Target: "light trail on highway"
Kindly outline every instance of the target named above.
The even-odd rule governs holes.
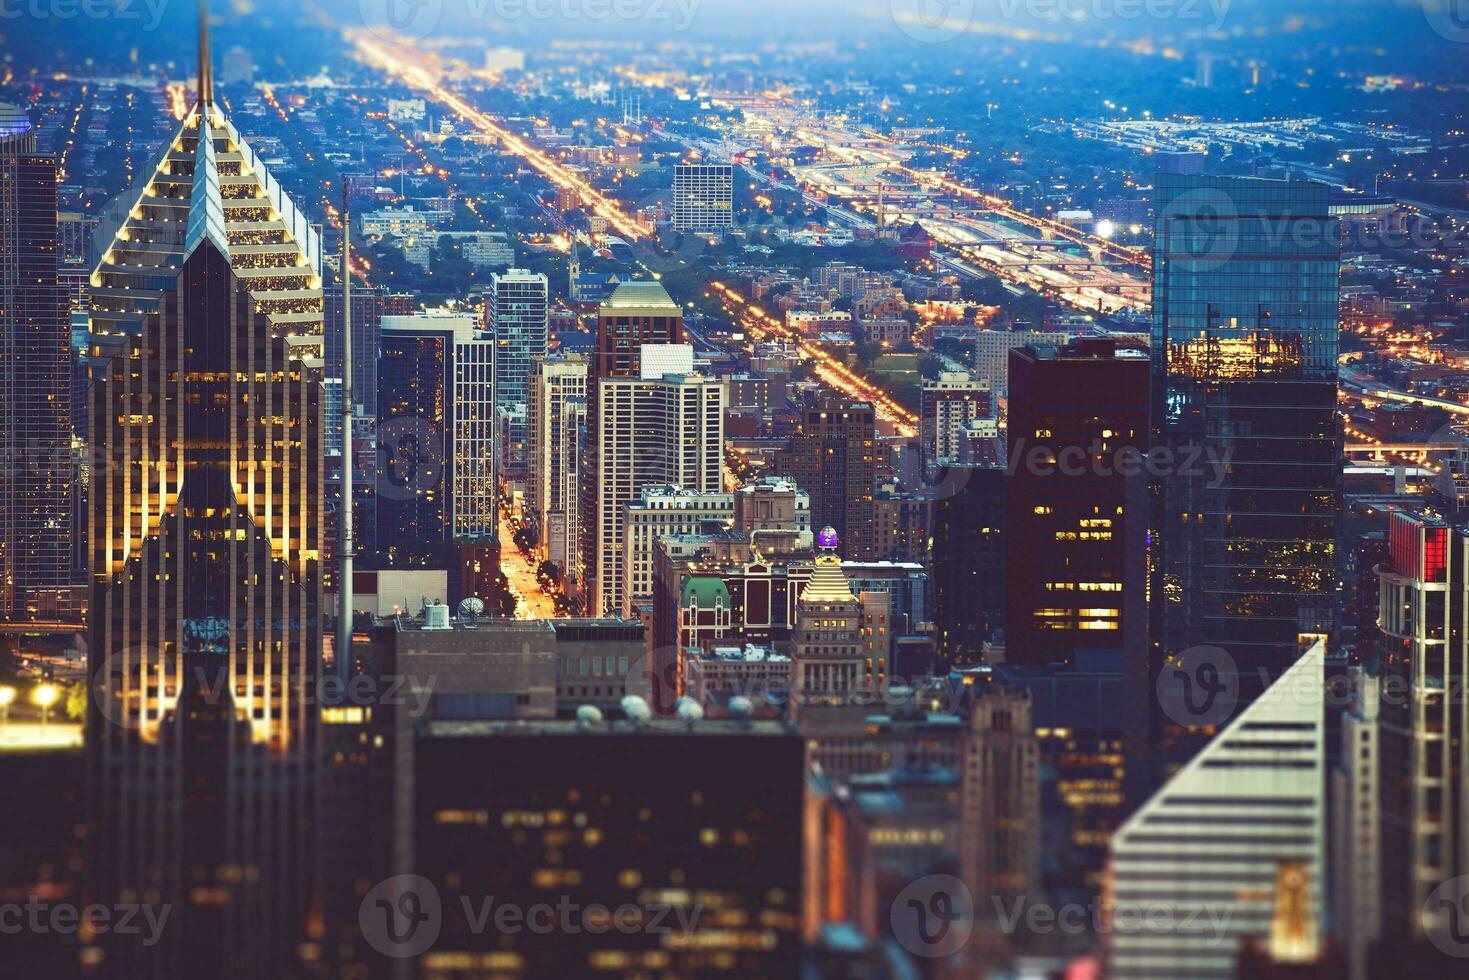
[[[917,434],[918,417],[881,389],[852,371],[841,361],[818,345],[807,340],[724,283],[711,280],[710,289],[727,303],[756,340],[774,337],[790,342],[807,357],[818,377],[833,388],[871,403],[879,416],[891,423],[900,435],[910,438]]]
[[[593,211],[621,234],[635,240],[646,236],[645,229],[587,181],[514,132],[498,124],[488,115],[475,108],[460,96],[441,84],[434,73],[421,65],[408,62],[379,42],[367,37],[363,31],[349,30],[346,34],[364,61],[402,79],[405,83],[451,109],[463,120],[472,124],[482,132],[495,138],[558,187],[575,190]]]
[[[573,188],[612,227],[633,239],[644,237],[645,231],[611,199],[596,190],[588,182],[515,133],[494,122],[488,115],[474,108],[460,96],[444,87],[430,70],[395,55],[381,43],[351,29],[346,34],[365,62],[402,79],[405,83],[455,112],[464,120],[497,139],[559,187]],[[817,377],[843,394],[872,403],[880,416],[891,423],[899,434],[909,438],[917,434],[917,417],[885,392],[859,376],[820,347],[790,333],[784,325],[719,282],[710,285],[734,305],[753,336],[772,334],[791,341],[810,359]]]

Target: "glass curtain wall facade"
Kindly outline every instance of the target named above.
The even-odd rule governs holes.
[[[1328,633],[1332,624],[1341,445],[1337,413],[1337,317],[1339,229],[1328,211],[1328,187],[1313,183],[1161,173],[1157,175],[1151,366],[1151,440],[1155,467],[1169,464],[1153,485],[1149,553],[1150,679],[1198,647],[1238,684],[1241,707],[1258,694],[1261,678],[1279,676],[1312,641]],[[1200,734],[1154,717],[1151,742],[1165,771],[1182,763],[1200,745]]]

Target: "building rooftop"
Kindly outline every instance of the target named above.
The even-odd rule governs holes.
[[[32,127],[28,114],[18,106],[8,102],[0,102],[0,138],[16,136],[28,132]]]
[[[773,736],[796,736],[797,730],[781,721],[761,719],[718,719],[704,718],[692,723],[679,719],[650,720],[636,723],[624,720],[607,720],[584,722],[574,719],[534,720],[527,719],[503,720],[432,720],[424,724],[424,733],[429,737],[480,737],[534,736],[538,737],[615,735],[670,736],[735,736],[750,735]]]
[[[776,652],[769,646],[746,643],[743,647],[733,646],[717,646],[706,652],[696,649],[690,649],[693,654],[701,659],[737,662],[769,662],[782,663],[790,661],[790,657]]]
[[[602,311],[654,311],[665,315],[681,313],[680,308],[671,298],[663,286],[656,281],[637,280],[624,282],[618,285],[610,297],[601,304]]]

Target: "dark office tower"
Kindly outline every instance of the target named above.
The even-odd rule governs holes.
[[[206,35],[201,22],[200,95],[108,242],[93,278],[93,317],[134,324],[138,331],[117,336],[121,354],[94,368],[90,428],[92,434],[89,758],[93,778],[88,833],[90,886],[101,904],[157,900],[181,916],[152,947],[113,933],[95,937],[109,977],[294,976],[312,957],[307,913],[314,884],[311,854],[316,740],[316,691],[322,642],[320,564],[323,504],[322,303],[319,239],[211,98]]]
[[[1079,649],[1122,649],[1125,587],[1141,588],[1142,583],[1125,583],[1123,569],[1126,469],[1141,470],[1148,415],[1148,361],[1116,350],[1112,340],[1082,337],[1062,347],[1028,346],[1010,351],[1007,515],[1006,660],[1024,663],[1071,663]]]
[[[623,721],[420,721],[414,766],[414,863],[423,899],[446,911],[433,948],[420,963],[475,964],[472,975],[538,978],[790,978],[799,977],[799,928],[802,907],[804,739],[776,721],[704,719],[669,728]],[[465,901],[480,909],[485,898],[524,911],[526,928],[479,928],[457,911]]]
[[[384,294],[381,288],[354,281],[351,293],[353,334],[352,341],[353,376],[352,385],[355,402],[368,417],[374,416],[376,409],[378,346],[384,307]],[[327,344],[326,349],[326,377],[342,378],[342,350],[341,337],[343,326],[341,283],[339,277],[325,294],[324,305]]]
[[[801,423],[791,439],[790,449],[779,454],[776,467],[810,495],[812,526],[832,526],[844,544],[845,555],[854,560],[869,560],[875,557],[874,502],[878,454],[874,407],[867,402],[852,402],[832,397],[804,409]]]
[[[1160,173],[1156,181],[1150,441],[1155,467],[1165,468],[1153,488],[1149,648],[1146,653],[1152,679],[1192,647],[1217,647],[1224,655],[1192,653],[1184,672],[1210,658],[1224,675],[1237,666],[1240,707],[1256,697],[1262,679],[1278,677],[1311,642],[1332,630],[1341,446],[1337,413],[1337,311],[1339,240],[1324,184]],[[1183,763],[1201,743],[1197,730],[1168,725],[1155,711],[1149,738],[1165,771]]]
[[[1006,475],[1000,453],[991,463],[957,464],[940,469],[934,484],[934,510],[931,572],[935,599],[935,641],[938,658],[947,666],[968,666],[980,663],[983,644],[1004,625],[1006,580],[1005,527]]]
[[[430,319],[411,318],[403,329],[388,329],[382,334],[378,376],[378,463],[376,506],[377,566],[384,568],[447,568],[453,507],[450,452],[454,331],[449,326],[433,327]]]
[[[52,618],[71,580],[70,329],[68,300],[58,282],[57,167],[54,157],[36,154],[36,134],[23,110],[0,102],[0,458],[5,462],[0,468],[0,615],[7,619]]]

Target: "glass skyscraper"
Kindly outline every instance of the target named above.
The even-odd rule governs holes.
[[[36,132],[24,110],[0,103],[0,456],[6,463],[0,467],[0,615],[25,619],[52,618],[67,605],[72,563],[70,376],[70,321],[67,296],[58,282],[57,162],[53,156],[36,153]]]
[[[1247,703],[1332,627],[1341,443],[1337,411],[1337,314],[1339,230],[1329,211],[1326,185],[1275,180],[1161,173],[1157,176],[1151,365],[1152,511],[1147,545],[1149,626],[1147,657],[1151,692],[1163,672],[1190,681],[1201,699],[1215,686],[1234,684],[1239,706]],[[1197,748],[1210,724],[1189,725],[1155,712],[1150,736],[1164,771],[1175,768]],[[1128,644],[1140,658],[1142,643]]]

